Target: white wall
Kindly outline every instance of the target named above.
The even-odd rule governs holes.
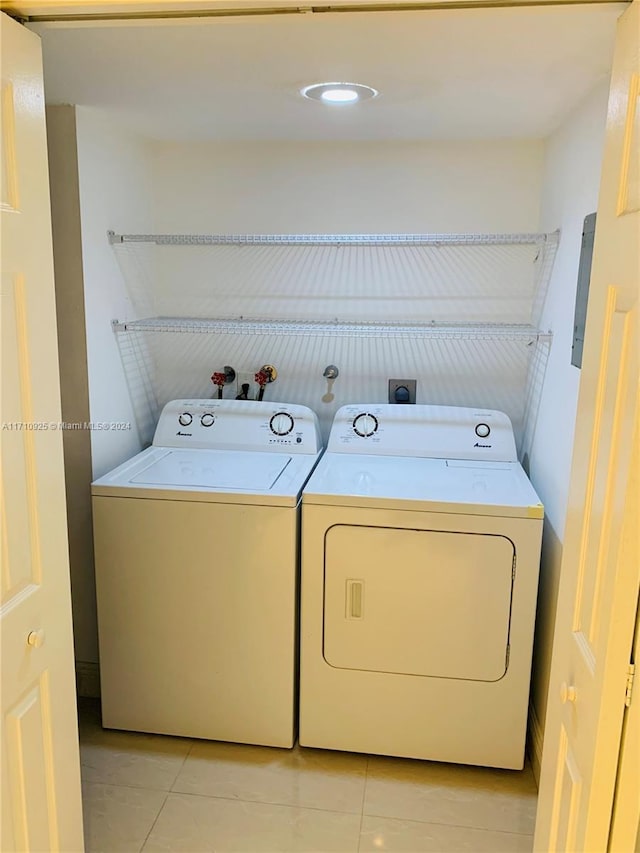
[[[546,517],[538,604],[532,697],[534,712],[534,736],[540,743],[546,712],[548,684],[569,483],[576,407],[580,370],[570,364],[575,299],[583,220],[585,216],[597,210],[598,195],[609,85],[607,81],[593,91],[566,119],[561,126],[548,140],[545,155],[540,224],[541,230],[561,229],[561,239],[542,320],[542,327],[551,329],[554,335],[530,457],[530,477],[544,504]]]
[[[76,108],[69,105],[47,107],[46,111],[57,314],[58,342],[60,370],[62,418],[65,423],[84,423],[90,421],[86,347],[84,284],[82,262],[81,227],[76,136]],[[77,658],[95,660],[95,597],[93,567],[93,547],[90,484],[92,476],[90,431],[82,429],[65,429],[63,436],[69,551],[73,612],[74,642]],[[79,669],[79,686],[82,687]]]
[[[121,130],[108,114],[92,108],[77,107],[77,140],[87,338],[87,352],[91,419],[93,423],[131,423],[130,430],[93,430],[91,438],[94,477],[99,476],[139,450],[141,446],[119,350],[111,325],[111,319],[132,318],[133,310],[117,261],[107,239],[107,231],[142,232],[152,230],[152,196],[147,147],[139,139]]]
[[[76,531],[76,538],[83,536],[86,541],[81,560],[75,562],[72,588],[75,648],[80,692],[94,693],[96,687],[91,668],[98,660],[94,575],[88,478],[98,476],[138,451],[141,447],[121,358],[111,326],[111,319],[132,315],[121,274],[106,235],[107,229],[146,230],[150,227],[151,197],[146,149],[140,142],[117,129],[107,115],[93,109],[68,107],[75,112],[77,155],[78,194],[80,206],[81,244],[72,249],[58,241],[56,251],[64,252],[67,266],[75,260],[80,265],[83,281],[86,331],[86,365],[70,365],[66,372],[83,373],[88,377],[88,400],[86,383],[75,383],[76,394],[85,394],[83,402],[92,423],[131,423],[130,430],[92,430],[81,455],[65,456],[68,481],[81,476],[84,482],[81,530]],[[58,302],[58,309],[70,314],[82,308],[81,300],[69,294],[65,308]],[[52,147],[50,156],[56,159],[56,168],[61,170],[63,152]],[[76,348],[73,359],[83,359],[85,354]],[[66,349],[69,340],[60,340],[61,351]],[[69,285],[59,282],[59,292]],[[69,512],[75,512],[73,505],[69,502]],[[81,402],[75,401],[74,412]],[[59,216],[67,215],[61,208]],[[89,686],[82,685],[85,677]]]
[[[153,150],[155,229],[161,233],[225,233],[508,232],[537,230],[543,149],[542,140],[438,143],[154,143]],[[209,396],[213,390],[208,376],[226,364],[252,375],[263,363],[274,363],[280,372],[277,384],[268,388],[266,398],[306,404],[318,412],[325,436],[337,407],[346,402],[386,400],[388,378],[417,378],[417,402],[492,407],[507,411],[520,428],[529,353],[526,343],[499,348],[492,344],[332,338],[278,339],[274,336],[163,335],[150,342],[158,369],[156,387],[160,403],[177,396]],[[451,300],[452,320],[472,319],[466,313],[485,301],[460,298],[461,280],[488,273],[487,287],[496,290],[504,278],[517,291],[506,254],[492,249],[491,257],[479,260],[479,253],[445,262],[441,256],[429,270],[405,287],[397,258],[371,262],[371,256],[353,262],[363,275],[359,282],[341,281],[342,270],[309,255],[306,261],[288,261],[271,280],[272,286],[249,292],[245,310],[237,310],[246,288],[237,264],[225,278],[204,247],[155,249],[161,260],[155,291],[171,298],[173,308],[159,313],[194,316],[237,315],[264,317],[285,316],[323,320],[332,318],[386,321],[397,319],[438,319],[443,308],[423,298],[428,289]],[[329,393],[321,372],[328,363],[336,363],[342,372]],[[200,312],[184,300],[195,286],[208,308]],[[273,251],[251,270],[254,280],[273,262]],[[532,250],[523,267],[523,277],[532,282]],[[418,296],[414,305],[408,295],[410,286]],[[420,298],[425,316],[417,314]]]
[[[172,233],[263,233],[428,232],[507,232],[537,229],[543,143],[539,141],[485,141],[475,142],[405,143],[319,143],[157,144],[153,147],[157,230]]]

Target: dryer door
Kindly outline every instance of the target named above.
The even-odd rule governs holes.
[[[338,668],[493,682],[502,678],[507,670],[514,548],[510,539],[497,535],[344,525],[335,525],[326,532],[325,545],[324,654],[327,663]]]

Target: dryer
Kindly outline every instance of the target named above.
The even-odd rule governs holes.
[[[517,459],[511,422],[498,411],[438,406],[348,405],[337,411],[325,454],[304,489],[302,504],[302,544],[300,744],[308,746],[518,769],[523,767],[533,637],[544,508]]]
[[[92,484],[103,723],[104,727],[285,747],[294,745],[297,716],[299,505],[302,488],[316,463],[321,449],[317,418],[306,406],[231,400],[177,400],[164,406],[151,446]]]

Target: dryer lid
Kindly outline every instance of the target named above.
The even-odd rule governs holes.
[[[326,452],[303,490],[303,504],[369,507],[532,518],[542,519],[543,506],[522,468],[517,462],[492,462],[480,463],[472,461],[365,455]]]

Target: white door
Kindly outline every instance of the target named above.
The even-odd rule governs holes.
[[[0,198],[2,253],[0,316],[2,385],[0,403],[2,561],[0,626],[2,635],[2,824],[0,849],[4,851],[79,851],[83,849],[81,802],[65,504],[62,439],[59,429],[60,403],[41,50],[39,38],[2,13],[0,17],[1,63]]]
[[[639,373],[640,337],[638,329],[640,270],[640,0],[636,0],[619,21],[612,78],[595,243],[568,512],[543,751],[539,805],[534,846],[536,851],[603,851],[607,849],[639,584],[638,522],[640,511],[637,476],[632,476],[639,463]]]

